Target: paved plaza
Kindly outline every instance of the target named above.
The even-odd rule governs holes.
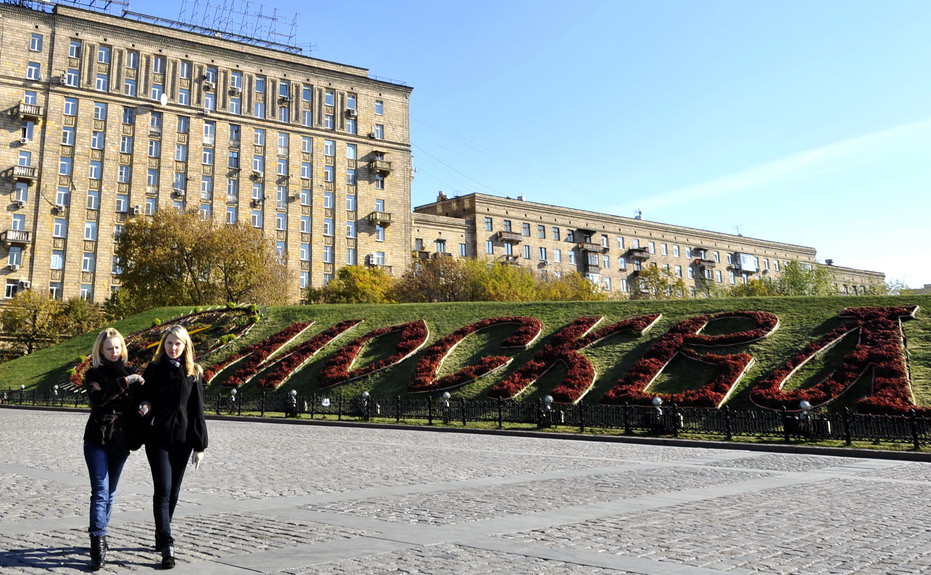
[[[931,573],[931,463],[863,457],[858,452],[837,456],[392,429],[219,420],[211,420],[208,455],[200,470],[189,469],[174,525],[179,574],[373,575],[404,573],[472,575],[681,574]],[[85,413],[1,408],[0,419],[0,574],[87,573],[87,527],[88,485],[81,447]],[[127,464],[110,529],[111,552],[102,574],[155,570],[160,557],[154,551],[148,468],[143,452],[135,452]]]

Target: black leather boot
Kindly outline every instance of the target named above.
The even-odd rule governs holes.
[[[105,541],[102,542],[102,536],[96,536],[90,535],[91,547],[90,551],[91,561],[90,569],[94,571],[98,570],[104,565],[104,552],[103,545]]]
[[[172,545],[167,545],[162,548],[162,560],[161,565],[162,569],[170,569],[175,567],[175,563],[174,550]]]

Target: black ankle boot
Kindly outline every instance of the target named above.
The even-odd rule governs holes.
[[[170,569],[175,567],[174,549],[172,545],[167,545],[162,548],[162,560],[161,565],[162,569]]]
[[[105,540],[100,536],[96,536],[90,535],[91,547],[90,551],[91,561],[90,569],[95,571],[100,569],[104,563],[104,550]]]

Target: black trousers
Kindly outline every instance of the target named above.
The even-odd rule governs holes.
[[[165,446],[146,443],[145,449],[147,458],[150,466],[154,487],[153,502],[153,511],[155,523],[155,537],[157,546],[161,548],[175,544],[171,532],[171,522],[179,497],[182,482],[186,468],[193,449],[187,445],[177,445]]]

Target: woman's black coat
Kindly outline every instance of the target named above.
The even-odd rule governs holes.
[[[86,426],[83,439],[101,445],[138,447],[139,443],[135,440],[133,431],[136,406],[135,387],[131,387],[125,378],[135,371],[122,362],[105,361],[101,366],[88,368],[83,379],[91,410]]]
[[[152,407],[146,417],[144,442],[162,446],[186,444],[195,451],[204,451],[208,444],[208,440],[204,409],[203,390],[200,376],[194,375],[186,375],[181,367],[176,367],[165,356],[159,361],[151,362],[145,369],[143,375],[145,382],[141,389],[140,401],[148,401]]]

